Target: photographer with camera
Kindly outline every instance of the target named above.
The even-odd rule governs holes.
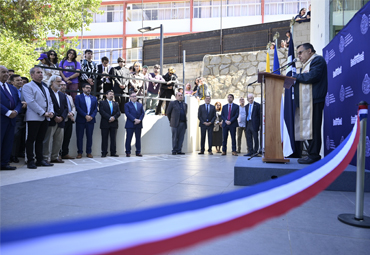
[[[175,73],[175,69],[172,67],[170,67],[167,74],[163,76],[164,80],[168,83],[166,84],[161,84],[160,91],[160,98],[163,98],[170,99],[173,94],[174,96],[175,84],[177,81],[177,76]],[[161,111],[163,100],[160,100],[158,105],[156,109],[156,115],[162,114],[161,113]],[[170,101],[166,101],[165,114],[166,112]]]

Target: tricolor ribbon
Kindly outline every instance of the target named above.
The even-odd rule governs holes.
[[[45,254],[49,255],[106,254],[112,255],[125,254],[157,254],[185,247],[220,236],[251,227],[269,219],[282,215],[312,198],[332,183],[348,165],[355,153],[359,139],[359,117],[352,131],[338,147],[323,159],[302,169],[276,179],[235,191],[192,201],[148,209],[136,212],[72,221],[65,223],[59,223],[1,232],[1,246],[0,250],[2,255]]]

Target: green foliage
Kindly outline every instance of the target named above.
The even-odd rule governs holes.
[[[38,54],[35,50],[37,43],[28,43],[23,40],[19,39],[14,40],[14,33],[5,30],[0,32],[0,65],[3,65],[9,69],[14,69],[16,74],[30,78],[29,71],[34,65],[39,62],[35,60],[39,57],[39,52]]]
[[[71,48],[75,49],[78,44],[77,36],[67,41],[63,40],[63,35],[73,32],[79,32],[84,25],[84,30],[92,21],[93,13],[102,13],[99,9],[102,0],[2,0],[0,3],[0,64],[15,70],[17,74],[28,76],[28,71],[33,65],[38,63],[37,59],[39,55],[34,49],[42,49],[41,52],[52,49],[56,51],[60,60],[64,57],[67,50]],[[57,42],[50,48],[46,47],[46,39],[50,34],[56,38]]]

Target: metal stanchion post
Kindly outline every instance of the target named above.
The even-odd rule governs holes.
[[[357,150],[357,165],[356,188],[356,193],[355,214],[342,214],[338,215],[338,219],[342,222],[354,226],[366,228],[370,228],[370,217],[368,217],[363,215],[364,203],[364,190],[365,168],[365,159],[366,137],[367,120],[368,110],[368,103],[362,100],[359,104],[359,115],[365,116],[360,120],[360,136],[358,145]]]

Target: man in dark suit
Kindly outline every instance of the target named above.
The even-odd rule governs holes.
[[[187,111],[187,104],[183,102],[183,94],[180,92],[176,92],[176,101],[172,101],[169,105],[167,111],[167,116],[170,122],[171,129],[172,135],[172,148],[173,146],[172,155],[180,154],[179,155],[186,154],[182,152],[182,148],[185,132],[187,128],[187,121],[186,117]]]
[[[62,147],[63,140],[64,134],[65,120],[67,117],[68,112],[67,99],[64,93],[59,91],[62,81],[61,77],[57,75],[53,75],[49,80],[49,91],[51,99],[53,103],[54,115],[51,119],[43,142],[43,154],[46,161],[50,160],[51,163],[64,163],[64,161],[59,158],[59,153]]]
[[[210,155],[213,155],[212,150],[212,138],[213,132],[214,122],[216,118],[216,113],[215,106],[210,104],[211,98],[210,96],[206,96],[205,99],[205,104],[199,106],[198,112],[199,126],[201,129],[201,150],[199,154],[198,152],[199,155],[204,154],[205,148],[205,141],[206,133],[208,133],[208,151]]]
[[[27,122],[27,138],[26,143],[27,165],[28,169],[35,169],[39,166],[52,166],[54,165],[44,160],[43,153],[43,143],[50,119],[54,117],[54,112],[53,105],[48,88],[42,84],[43,76],[43,71],[38,67],[33,67],[30,71],[32,81],[24,85],[22,89],[22,96],[27,104],[27,109],[25,117],[25,121]],[[34,147],[37,163],[34,162]]]
[[[11,145],[12,147],[14,136],[14,132],[16,121],[16,117],[21,110],[22,109],[22,105],[18,95],[17,89],[13,86],[5,83],[9,78],[9,73],[7,68],[3,66],[0,66],[1,105],[1,170],[15,170],[17,167],[10,166],[9,163],[12,150]]]
[[[236,128],[238,127],[238,123],[237,119],[239,115],[239,107],[238,105],[233,103],[234,97],[232,94],[229,94],[227,100],[228,98],[228,104],[224,105],[222,109],[221,117],[223,121],[222,125],[223,129],[223,146],[222,151],[223,149],[222,155],[226,155],[228,134],[230,132],[232,143],[232,155],[234,156],[238,156],[238,155],[236,151]]]
[[[95,121],[96,123],[95,117],[97,113],[97,98],[90,95],[91,91],[91,85],[87,84],[83,84],[82,87],[84,93],[76,96],[75,102],[75,106],[77,111],[76,124],[76,136],[77,140],[78,154],[76,158],[78,159],[82,158],[83,148],[83,136],[86,129],[86,139],[87,137],[86,146],[86,153],[88,158],[93,158],[92,153],[91,155],[92,149],[92,139],[94,127]]]
[[[254,154],[258,153],[259,145],[258,137],[258,133],[260,125],[260,104],[254,101],[254,97],[253,94],[248,94],[247,101],[248,99],[249,104],[245,106],[247,119],[246,117],[246,130],[247,142],[248,152],[245,156],[251,156]],[[253,146],[253,142],[254,140],[254,144]]]
[[[114,93],[113,91],[108,91],[106,94],[106,100],[100,101],[99,106],[99,112],[101,116],[100,128],[101,130],[102,140],[101,147],[102,153],[101,157],[106,157],[108,153],[108,136],[110,136],[110,151],[112,157],[119,157],[116,153],[116,135],[118,127],[118,119],[121,114],[118,103],[113,101]]]
[[[129,80],[124,78],[114,78],[110,80],[112,80],[114,85],[113,84],[113,89],[115,96],[115,100],[118,104],[121,112],[124,113],[124,105],[129,101],[129,97],[123,97],[120,95],[128,95],[129,89]],[[114,75],[123,77],[127,77],[131,76],[129,70],[125,67],[126,63],[125,59],[118,57],[117,61],[119,65],[111,70],[112,72],[113,70]]]
[[[142,104],[137,101],[137,96],[135,92],[130,95],[130,102],[125,104],[125,114],[127,118],[125,126],[126,130],[126,157],[130,157],[131,151],[131,142],[133,134],[135,133],[135,137],[136,141],[135,145],[136,149],[136,156],[142,157],[141,150],[141,137],[142,121],[145,115]]]
[[[24,157],[25,151],[25,140],[26,128],[26,124],[24,120],[26,108],[27,106],[26,102],[22,99],[22,93],[23,81],[20,75],[15,74],[10,77],[10,82],[11,80],[12,84],[17,90],[20,101],[21,99],[22,106],[21,110],[16,117],[15,131],[14,136],[12,152],[11,158],[11,162],[18,163],[19,163],[18,155]]]

